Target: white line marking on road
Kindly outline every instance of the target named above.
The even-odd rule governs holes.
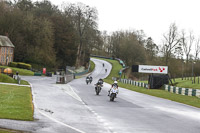
[[[65,93],[66,93],[71,96],[75,99],[81,102],[82,102],[82,100],[74,91],[70,85],[69,84],[69,89],[67,88],[68,89],[64,88],[65,89]],[[62,88],[63,88],[63,87],[62,86]]]
[[[30,85],[23,85],[19,84],[7,83],[0,82],[0,84],[5,85],[10,85],[17,86],[30,87]]]
[[[35,101],[35,96],[33,95],[34,93],[34,91],[31,83],[29,83],[31,87],[33,97],[33,101],[35,109],[37,109],[39,113],[53,121],[59,124],[72,129],[80,133],[85,133],[85,132],[80,130],[76,128],[71,126],[59,121],[52,117],[51,117],[44,113],[39,110]]]
[[[78,129],[74,127],[68,125],[53,118],[42,112],[38,110],[42,115],[50,119],[55,122],[60,124],[61,125],[65,126],[74,130],[81,133],[85,133],[85,132]]]
[[[76,94],[78,98],[79,97],[78,100],[79,99],[80,99],[82,104],[95,115],[96,119],[104,125],[106,124],[104,124],[106,120],[102,119],[102,117],[97,114],[99,113],[97,113],[90,107],[81,99],[78,95],[79,94]],[[69,86],[74,93],[75,93],[74,89],[69,85]],[[110,133],[111,132],[112,132],[110,128],[108,128]],[[108,123],[107,124],[108,126]],[[116,133],[116,132],[115,131],[115,133]]]

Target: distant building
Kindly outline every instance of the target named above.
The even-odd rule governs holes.
[[[14,46],[10,40],[7,36],[1,36],[0,34],[0,64],[3,65],[8,65],[9,62],[13,62],[14,56]]]

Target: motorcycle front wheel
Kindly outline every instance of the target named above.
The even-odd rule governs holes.
[[[114,101],[114,99],[116,95],[117,94],[113,93],[110,95],[110,101]]]
[[[99,95],[100,91],[100,90],[99,86],[96,90],[96,95]]]

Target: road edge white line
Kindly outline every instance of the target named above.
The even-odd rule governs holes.
[[[35,109],[37,109],[39,113],[53,121],[57,123],[72,129],[76,131],[81,133],[85,133],[85,132],[80,130],[76,128],[66,124],[57,120],[52,117],[51,117],[44,113],[39,110],[35,101],[35,99],[33,87],[31,83],[29,82],[31,88],[33,100],[32,99]]]

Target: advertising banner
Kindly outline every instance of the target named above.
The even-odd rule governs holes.
[[[168,74],[168,66],[155,66],[143,65],[139,65],[138,70],[138,72],[143,73],[151,73],[164,74]]]

